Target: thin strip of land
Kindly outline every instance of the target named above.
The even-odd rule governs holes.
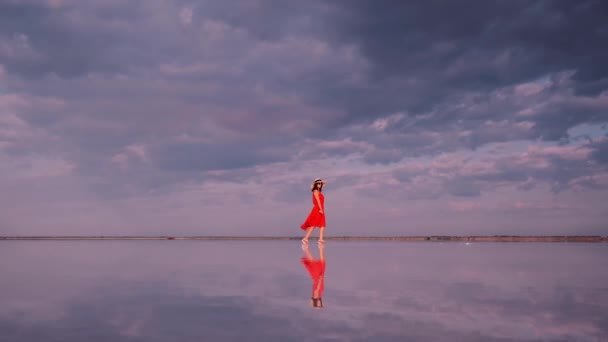
[[[451,236],[431,235],[429,236],[339,236],[325,237],[325,240],[336,241],[412,241],[410,242],[437,241],[441,242],[450,241],[481,242],[584,242],[588,243],[593,242],[608,242],[608,236],[577,236],[569,235],[561,236],[557,235],[551,236],[508,236],[504,235],[484,236]],[[279,240],[300,240],[302,237],[276,236],[0,236],[0,240],[107,240],[192,240],[215,241],[256,241]]]

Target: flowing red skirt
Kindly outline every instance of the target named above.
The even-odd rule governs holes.
[[[325,215],[319,212],[319,208],[315,206],[316,207],[313,207],[310,213],[303,224],[301,225],[301,229],[306,230],[311,227],[325,227],[326,225]]]

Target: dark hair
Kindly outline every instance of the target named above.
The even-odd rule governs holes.
[[[325,183],[319,182],[315,183],[314,184],[314,185],[311,191],[314,192],[315,188],[316,190],[318,185],[320,186],[318,188],[319,192],[322,192],[322,188],[324,184]]]

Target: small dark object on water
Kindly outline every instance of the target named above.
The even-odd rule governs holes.
[[[175,240],[175,237],[169,237],[166,239],[171,240]]]

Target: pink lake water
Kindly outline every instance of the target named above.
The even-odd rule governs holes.
[[[469,341],[608,341],[608,244],[543,243],[325,242],[324,309],[314,309],[310,304],[313,281],[300,259],[306,255],[297,241],[162,241],[0,241],[0,341],[92,341]],[[312,241],[309,250],[314,260],[320,258],[317,243]]]

